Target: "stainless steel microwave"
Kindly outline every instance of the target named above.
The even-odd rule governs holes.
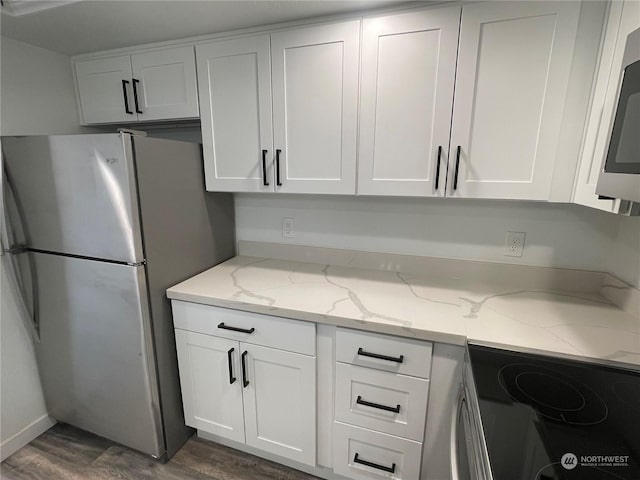
[[[635,202],[640,202],[640,27],[628,35],[624,52],[622,67],[622,78],[616,111],[609,139],[609,148],[597,184],[596,193],[600,195]]]

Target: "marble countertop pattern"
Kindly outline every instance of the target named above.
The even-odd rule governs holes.
[[[426,274],[409,273],[246,256],[237,256],[167,290],[168,298],[205,304],[434,341],[463,345],[467,340],[507,348],[636,365],[640,365],[640,319],[623,311],[598,293],[555,289],[520,288],[511,277],[506,282],[471,280],[430,276]]]

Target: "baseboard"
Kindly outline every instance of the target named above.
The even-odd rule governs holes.
[[[22,430],[0,444],[0,462],[5,460],[5,459],[52,427],[57,422],[46,414],[31,423]]]

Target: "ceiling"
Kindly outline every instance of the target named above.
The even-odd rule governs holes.
[[[1,15],[1,35],[69,55],[92,52],[148,43],[208,34],[255,26],[407,3],[400,0],[266,0],[259,1],[234,0],[86,0],[19,16]],[[413,4],[426,2],[409,2]]]

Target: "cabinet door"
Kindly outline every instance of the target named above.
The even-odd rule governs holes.
[[[580,2],[497,2],[463,5],[451,140],[448,194],[463,197],[546,200],[549,196],[574,46]]]
[[[138,120],[142,121],[166,119],[191,118],[197,118],[199,113],[194,51],[193,46],[186,46],[177,48],[139,53],[131,56],[131,61],[138,103]]]
[[[263,35],[216,42],[196,47],[206,184],[208,191],[227,191],[250,192],[274,190],[272,177],[273,139],[271,117],[271,94],[269,36]]]
[[[315,357],[259,346],[241,343],[242,353],[246,352],[244,363],[248,384],[244,390],[245,425],[247,445],[315,467],[316,451],[316,378]]]
[[[278,33],[271,36],[274,120],[274,147],[281,152],[276,158],[276,175],[280,181],[275,190],[290,193],[355,194],[359,39],[359,20],[342,23],[311,27]]]
[[[132,76],[130,57],[126,56],[102,59],[75,62],[75,70],[83,124],[93,124],[134,121],[138,119],[134,109],[134,102],[131,82]]]
[[[444,196],[457,52],[458,35],[461,7],[446,8],[364,19],[363,28],[360,132],[358,175],[358,194],[416,196]]]
[[[175,329],[176,343],[185,419],[186,425],[239,442],[245,442],[241,372],[239,361],[239,343],[221,338]],[[228,365],[231,361],[231,371]]]

